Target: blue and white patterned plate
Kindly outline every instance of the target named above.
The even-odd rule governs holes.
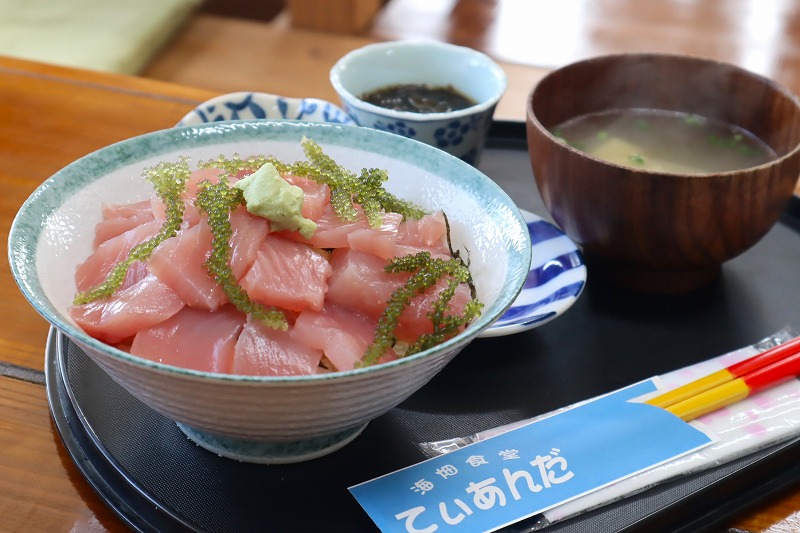
[[[290,98],[267,93],[255,92],[236,92],[221,95],[203,103],[183,117],[177,126],[183,126],[231,120],[275,119],[298,120],[309,122],[325,122],[339,124],[355,124],[345,111],[328,101],[311,98]]]
[[[502,336],[517,333],[540,326],[559,316],[569,309],[582,293],[586,282],[587,272],[582,255],[576,244],[559,229],[535,214],[521,210],[530,234],[532,247],[532,257],[528,275],[522,290],[509,309],[493,324],[481,333],[480,337]]]
[[[522,291],[509,309],[492,325],[481,333],[481,337],[501,336],[517,333],[540,326],[562,314],[575,302],[582,292],[586,281],[586,270],[581,253],[575,243],[556,227],[534,214],[521,210],[532,240],[532,260],[528,276]],[[310,98],[299,99],[258,92],[237,92],[218,96],[199,105],[180,121],[179,126],[240,119],[283,119],[346,124],[355,124],[345,111],[328,101]]]

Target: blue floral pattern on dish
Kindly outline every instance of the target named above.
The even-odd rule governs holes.
[[[446,148],[450,146],[457,146],[461,144],[464,139],[465,134],[469,132],[470,128],[470,123],[463,123],[459,120],[455,120],[450,122],[445,126],[437,129],[434,133],[434,136],[436,140],[436,146],[440,148]]]
[[[416,137],[417,133],[415,129],[409,125],[404,121],[397,121],[386,124],[380,121],[378,121],[373,124],[373,128],[379,130],[397,134],[405,137],[412,138]]]
[[[252,92],[236,92],[222,95],[201,104],[181,119],[178,125],[189,125],[230,120],[255,120],[273,119],[296,120],[311,122],[324,122],[342,124],[350,124],[354,123],[347,113],[332,103],[322,100],[310,98],[290,98],[266,93]]]

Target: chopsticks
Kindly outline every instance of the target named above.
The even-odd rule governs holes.
[[[741,400],[759,391],[797,377],[800,373],[800,336],[748,359],[650,399],[644,402],[667,410],[685,421],[689,421],[708,413]]]

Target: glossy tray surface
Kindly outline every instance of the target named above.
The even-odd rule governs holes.
[[[778,225],[754,248],[723,266],[723,276],[713,285],[691,296],[654,298],[621,292],[591,277],[581,297],[563,316],[538,328],[507,336],[476,340],[425,387],[395,409],[372,422],[354,442],[331,455],[304,463],[288,465],[251,465],[220,458],[189,442],[175,425],[133,399],[70,342],[53,331],[47,349],[48,391],[54,420],[76,464],[101,496],[135,531],[375,531],[375,527],[346,488],[424,459],[416,443],[466,435],[549,411],[750,344],[786,326],[800,327],[800,283],[796,283],[800,256],[800,200],[795,198]],[[793,459],[800,451],[800,441],[794,440],[720,467],[661,486],[565,522],[552,525],[544,531],[692,531],[722,522],[757,501],[800,480],[800,468]],[[534,184],[521,123],[495,123],[481,169],[499,183],[522,208],[547,218]]]

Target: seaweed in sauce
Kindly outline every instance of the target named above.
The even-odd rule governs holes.
[[[478,104],[475,101],[456,90],[452,85],[442,86],[434,86],[426,84],[398,84],[380,88],[363,94],[360,98],[367,102],[381,107],[398,111],[405,111],[419,113],[443,113],[463,109]]]

